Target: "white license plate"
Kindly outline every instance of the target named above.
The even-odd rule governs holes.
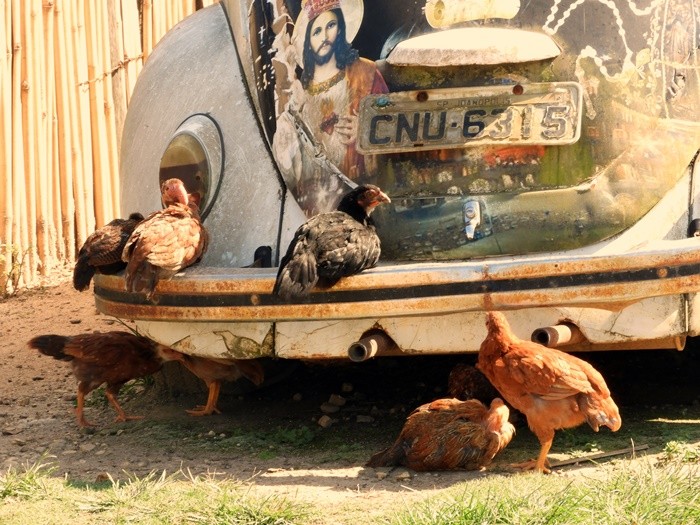
[[[360,104],[358,150],[364,154],[386,153],[442,149],[486,145],[562,145],[574,143],[579,139],[581,129],[582,87],[577,82],[557,82],[513,85],[409,91],[366,96]]]

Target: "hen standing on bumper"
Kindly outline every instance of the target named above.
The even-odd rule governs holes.
[[[197,262],[206,250],[208,243],[208,234],[201,223],[198,206],[189,198],[183,183],[178,179],[169,179],[162,184],[161,193],[164,209],[153,213],[137,226],[127,242],[122,253],[122,260],[128,263],[125,274],[126,287],[127,291],[134,292],[146,291],[148,299],[152,300],[158,280],[169,280],[181,270]]]
[[[375,207],[383,203],[391,203],[390,198],[375,185],[363,185],[356,188],[345,195],[335,211],[319,214],[311,218],[298,228],[281,262],[273,292],[284,300],[299,299],[308,295],[312,288],[318,284],[324,287],[330,287],[343,277],[351,276],[376,265],[380,255],[380,241],[373,221],[370,215]]]

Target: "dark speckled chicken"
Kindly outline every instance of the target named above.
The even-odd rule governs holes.
[[[372,456],[366,466],[373,467],[402,465],[416,471],[453,470],[473,470],[482,469],[489,465],[497,453],[501,451],[511,440],[515,432],[513,425],[508,422],[509,411],[500,398],[495,398],[489,409],[482,403],[477,400],[440,399],[420,406],[409,415],[399,436],[391,447]]]
[[[28,346],[38,350],[43,354],[58,360],[71,362],[74,376],[79,380],[76,413],[78,424],[82,427],[94,426],[84,418],[84,400],[86,395],[104,383],[107,384],[105,395],[117,413],[117,421],[124,421],[141,418],[137,416],[127,416],[117,401],[119,390],[129,380],[153,374],[161,369],[163,362],[182,358],[180,353],[166,346],[154,342],[146,338],[122,331],[82,334],[74,336],[46,335],[38,336],[29,341]]]
[[[390,202],[389,197],[376,186],[364,185],[356,188],[345,195],[335,211],[319,214],[311,218],[298,228],[281,262],[273,292],[286,301],[305,298],[315,286],[330,287],[342,278],[356,274],[377,264],[380,254],[380,241],[370,214],[377,205]]]
[[[110,274],[115,274],[124,269],[127,265],[121,258],[124,247],[133,231],[144,218],[141,213],[132,213],[128,219],[115,219],[93,233],[88,237],[79,251],[73,273],[73,285],[76,290],[81,291],[87,290],[95,273]]]
[[[132,292],[146,292],[149,300],[153,299],[157,283],[161,280],[167,280],[183,269],[197,262],[206,250],[208,243],[208,234],[201,222],[197,205],[190,200],[183,183],[178,179],[169,179],[161,185],[162,200],[165,208],[150,215],[136,227],[127,242],[122,253],[122,260],[128,263],[125,272],[126,290]]]
[[[499,393],[484,375],[474,366],[464,363],[459,363],[452,368],[449,374],[448,379],[447,392],[449,396],[462,400],[476,399],[488,405],[494,398],[499,397]]]

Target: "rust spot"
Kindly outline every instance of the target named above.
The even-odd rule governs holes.
[[[660,278],[666,278],[668,275],[668,269],[666,268],[659,268],[657,271],[657,276]]]

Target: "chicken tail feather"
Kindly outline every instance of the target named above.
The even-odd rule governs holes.
[[[395,443],[392,446],[373,455],[368,461],[365,466],[374,468],[379,467],[394,466],[402,464],[402,463],[405,458],[405,453],[403,448],[400,443]]]
[[[95,273],[95,268],[88,263],[88,257],[84,256],[79,256],[74,268],[73,277],[73,285],[76,290],[81,291],[88,289],[91,281]]]
[[[293,298],[304,298],[316,284],[318,280],[316,258],[310,253],[295,255],[280,271],[273,292],[284,300],[289,300]]]
[[[37,350],[43,354],[58,360],[69,361],[73,359],[73,357],[64,353],[65,346],[69,339],[68,337],[56,335],[44,335],[35,337],[29,341],[28,346]]]
[[[147,261],[143,259],[140,263],[132,259],[129,263],[125,274],[126,288],[128,292],[141,292],[145,291],[150,296],[154,290],[158,280],[158,268]]]
[[[589,397],[584,408],[587,421],[594,431],[598,431],[601,426],[605,426],[614,431],[620,430],[622,422],[620,414],[617,406],[611,397],[600,398],[602,397],[591,398]]]

